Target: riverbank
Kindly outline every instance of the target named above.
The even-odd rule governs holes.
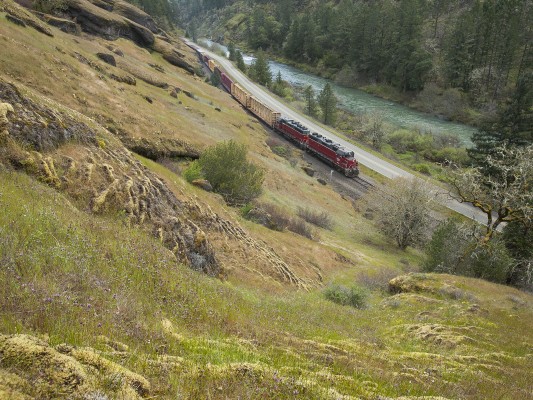
[[[454,122],[464,124],[478,129],[489,114],[476,109],[471,106],[463,93],[457,89],[444,89],[433,83],[429,83],[421,92],[401,92],[395,88],[384,83],[366,83],[358,84],[350,74],[350,68],[339,70],[322,68],[296,62],[274,53],[265,53],[273,61],[298,69],[305,73],[329,80],[344,88],[359,90],[387,101],[392,101],[414,110],[448,122]]]

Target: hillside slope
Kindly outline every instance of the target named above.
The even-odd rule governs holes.
[[[533,367],[532,297],[514,289],[466,278],[408,273],[416,270],[422,258],[417,250],[399,251],[361,216],[351,202],[304,172],[303,154],[289,147],[290,161],[275,154],[265,142],[272,140],[267,131],[228,96],[193,73],[199,68],[191,51],[158,29],[146,15],[120,1],[68,0],[71,8],[63,17],[36,16],[11,1],[0,1],[0,99],[6,118],[0,119],[0,306],[0,398],[26,399],[255,398],[345,399],[432,398],[530,398],[533,388],[528,375]],[[313,240],[287,231],[277,232],[243,219],[238,210],[226,206],[220,196],[187,184],[178,173],[207,146],[231,138],[247,144],[252,160],[269,170],[260,200],[295,218],[299,205],[329,211],[333,229],[314,229]],[[329,283],[358,284],[370,292],[365,308],[341,307],[325,299],[321,289]],[[93,18],[119,28],[103,32]],[[73,20],[76,6],[92,18]],[[130,32],[142,32],[142,41]]]

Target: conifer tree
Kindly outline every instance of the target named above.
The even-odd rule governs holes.
[[[328,125],[332,125],[335,123],[337,110],[336,107],[337,103],[337,99],[329,83],[326,83],[325,87],[321,92],[318,98],[318,102],[322,111],[323,121]]]
[[[235,46],[232,41],[228,44],[229,60],[234,61],[236,61],[236,51]]]
[[[235,57],[238,69],[244,72],[246,72],[246,65],[244,62],[242,54],[239,50],[236,50],[235,55]]]
[[[317,117],[317,101],[316,103],[315,93],[312,86],[308,85],[305,90],[304,92],[304,96],[306,104],[305,113],[313,117]]]
[[[268,66],[267,60],[264,53],[261,51],[257,53],[257,57],[250,69],[250,74],[252,78],[262,85],[267,86],[272,82],[272,77],[269,65]]]

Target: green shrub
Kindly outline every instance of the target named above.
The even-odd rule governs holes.
[[[428,165],[424,163],[420,163],[416,164],[413,164],[412,166],[413,170],[414,170],[423,174],[430,175],[431,172],[430,169],[429,165]]]
[[[325,298],[337,304],[345,306],[347,305],[352,307],[361,309],[366,308],[367,304],[368,292],[364,289],[357,286],[347,287],[342,285],[332,284],[327,287],[324,291]]]
[[[469,157],[467,153],[466,149],[462,148],[446,147],[439,150],[433,151],[431,157],[432,161],[443,163],[452,163],[456,164],[460,166],[465,166],[469,161]]]
[[[207,149],[201,156],[198,161],[204,176],[211,184],[215,192],[221,194],[228,203],[232,205],[244,205],[260,195],[264,178],[264,170],[257,166],[247,160],[247,151],[245,145],[231,140],[229,141],[220,143]]]
[[[426,248],[427,257],[422,270],[429,272],[437,272],[454,274],[479,278],[498,283],[506,283],[514,262],[502,240],[496,238],[487,243],[480,242],[476,234],[476,229],[461,226],[452,220],[447,220],[438,226]]]
[[[187,169],[183,172],[183,176],[186,180],[186,181],[190,183],[195,180],[198,179],[203,179],[202,168],[200,164],[196,159],[195,161],[191,163]]]

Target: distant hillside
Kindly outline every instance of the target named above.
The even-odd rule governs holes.
[[[365,87],[370,91],[380,93],[379,85],[393,86],[398,92],[408,94],[417,108],[479,125],[482,116],[490,116],[514,91],[519,80],[531,78],[533,64],[532,42],[533,6],[527,0],[501,1],[414,0],[346,1],[325,2],[290,0],[264,1],[230,1],[194,2],[178,0],[183,12],[189,19],[189,31],[229,42],[233,41],[252,50],[262,49],[313,71],[347,86]],[[450,111],[456,103],[462,103],[472,111],[454,115]]]

